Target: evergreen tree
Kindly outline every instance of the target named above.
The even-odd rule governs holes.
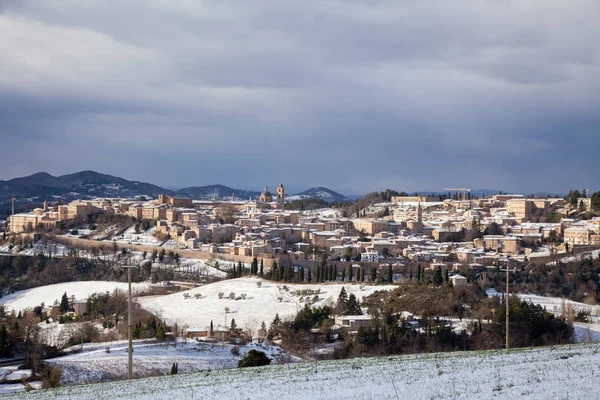
[[[387,281],[391,283],[393,282],[393,270],[391,264],[389,265],[388,266]]]
[[[236,276],[236,268],[235,264],[236,263],[232,264],[232,278],[234,278],[235,280]]]
[[[8,331],[5,325],[4,324],[0,326],[0,357],[2,358],[6,358],[10,356],[10,354],[8,342]]]
[[[443,278],[442,274],[441,269],[440,267],[437,267],[434,272],[433,281],[433,282],[436,286],[440,286],[443,282]]]
[[[238,263],[237,274],[237,276],[240,277],[243,275],[243,266],[240,260]]]
[[[309,266],[307,273],[307,277],[308,283],[311,283],[312,281],[312,276],[311,269]]]
[[[263,275],[264,265],[264,261],[265,260],[261,259],[260,266],[260,273],[259,273],[262,278]]]
[[[355,295],[353,293],[349,295],[347,302],[346,311],[345,315],[362,315],[362,311]]]
[[[267,355],[263,351],[251,350],[238,362],[238,368],[252,367],[268,365],[272,362]]]
[[[176,362],[175,361],[172,365],[172,366],[171,370],[170,375],[174,375],[178,374],[178,363]]]
[[[348,303],[348,296],[345,287],[342,287],[337,300],[337,307],[339,311],[343,314],[347,309]]]
[[[417,270],[417,278],[416,276],[417,282],[421,282],[422,274],[421,266],[419,263]]]
[[[210,332],[209,330],[210,337],[212,337],[214,333],[213,322],[211,319],[210,326]]]
[[[320,271],[321,271],[320,267],[317,267],[316,272],[317,272],[316,277],[316,282],[320,282]]]
[[[274,280],[279,280],[279,273],[277,269],[277,263],[274,261],[273,261],[271,269],[271,279]]]
[[[60,311],[64,313],[68,312],[69,306],[69,302],[68,297],[66,292],[65,292],[62,297],[61,299],[60,308],[59,306]]]
[[[264,321],[262,321],[261,326],[261,333],[262,335],[266,335],[267,329],[266,325]]]
[[[164,340],[166,336],[165,330],[162,324],[161,324],[157,327],[156,331],[156,335],[155,336],[157,340]]]
[[[300,276],[299,281],[303,283],[305,278],[305,271],[304,267],[301,267],[300,272]]]
[[[237,330],[237,326],[234,318],[232,318],[230,328],[231,333],[234,334]]]
[[[373,282],[377,281],[377,269],[374,267],[372,267],[370,273],[371,271],[371,277],[370,275],[371,282]]]
[[[448,269],[445,269],[444,272],[444,282],[446,282],[446,284],[449,280],[449,274]]]
[[[412,281],[413,277],[413,273],[412,266],[409,270],[409,281],[413,282]]]
[[[349,267],[349,271],[348,278],[349,282],[352,282],[353,280],[353,268],[351,264]]]
[[[341,278],[342,282],[345,282],[346,274],[346,268],[344,268],[346,267],[342,268],[342,274]]]

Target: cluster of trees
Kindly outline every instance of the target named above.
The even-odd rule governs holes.
[[[568,263],[563,263],[559,261],[554,264],[548,264],[538,265],[531,263],[510,276],[511,280],[511,290],[565,298],[575,301],[590,304],[597,304],[600,299],[600,258],[592,258],[588,257],[580,261],[575,261]],[[504,288],[504,274],[496,270],[496,274],[488,274],[488,278],[493,281],[497,287]]]
[[[591,207],[593,211],[600,211],[600,192],[595,192],[590,196],[586,189],[581,191],[574,189],[576,190],[569,190],[565,198],[565,199],[571,206],[579,211],[584,211],[583,206],[579,201],[580,198],[591,198]]]
[[[348,282],[363,282],[368,281],[376,283],[389,283],[393,282],[393,268],[390,264],[386,267],[373,266],[368,267],[359,263],[359,267],[355,267],[348,265],[327,264],[324,260],[321,265],[313,267],[295,266],[282,266],[273,261],[271,270],[263,275],[268,279],[279,282],[300,283]]]
[[[349,296],[344,286],[342,288],[338,297],[336,305],[333,310],[336,315],[362,315],[362,311],[359,303],[355,295],[352,292]]]
[[[47,345],[42,339],[42,331],[39,324],[40,320],[38,317],[32,314],[14,313],[7,313],[4,306],[0,304],[0,357],[4,358],[11,357],[25,357],[24,367],[32,370],[32,376],[41,379],[44,387],[54,387],[58,385],[60,381],[60,371],[55,371],[44,366],[42,360],[62,355],[62,353],[56,347]]]
[[[116,268],[115,261],[96,258],[87,258],[79,257],[76,251],[71,251],[65,257],[49,257],[41,253],[34,256],[20,256],[0,257],[0,293],[10,293],[16,291],[50,284],[83,280],[100,280],[127,281],[126,271]],[[132,270],[132,279],[136,282],[144,281],[150,277],[150,271],[146,269]]]
[[[322,208],[331,207],[336,204],[332,203],[329,203],[319,198],[308,198],[306,199],[302,199],[294,200],[290,202],[286,203],[285,208],[288,210],[298,210],[302,211],[307,210],[313,210]]]

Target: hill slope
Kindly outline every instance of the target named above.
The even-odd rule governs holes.
[[[207,398],[246,399],[250,398],[271,399],[291,398],[300,399],[455,399],[484,399],[497,398],[526,399],[587,398],[598,390],[597,376],[600,372],[596,354],[600,349],[600,343],[509,351],[467,352],[355,359],[254,368],[226,370],[98,384],[67,387],[46,391],[27,393],[29,400],[58,398],[65,399],[192,399]]]
[[[315,187],[299,193],[286,197],[286,200],[295,200],[302,199],[317,198],[327,202],[339,202],[346,201],[349,199],[339,193],[327,188],[323,187]]]
[[[92,171],[82,171],[77,173],[55,177],[46,173],[38,173],[25,177],[17,178],[6,181],[0,181],[0,205],[10,203],[12,197],[16,197],[18,204],[24,204],[32,202],[41,202],[48,200],[62,199],[68,201],[78,198],[85,199],[100,197],[132,197],[142,195],[155,198],[159,193],[173,194],[173,192],[152,184],[135,181],[131,181],[121,178]]]

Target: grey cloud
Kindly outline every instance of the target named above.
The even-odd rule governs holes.
[[[600,163],[591,151],[600,144],[597,111],[600,102],[599,29],[593,17],[598,5],[592,0],[569,4],[559,1],[503,2],[323,1],[147,1],[82,3],[74,0],[50,2],[6,2],[0,9],[0,33],[10,39],[0,43],[0,50],[7,61],[0,66],[0,147],[12,149],[0,179],[43,170],[59,174],[87,168],[173,187],[217,183],[253,189],[269,182],[283,182],[293,189],[322,184],[350,194],[392,186],[402,190],[422,190],[454,185],[521,191],[556,191],[593,185]]]

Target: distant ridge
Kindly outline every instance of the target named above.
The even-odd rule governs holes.
[[[229,200],[233,195],[236,200],[243,200],[258,199],[262,192],[256,191],[230,188],[219,184],[195,187],[189,187],[177,190],[170,190],[148,183],[130,180],[89,170],[63,175],[57,177],[45,172],[36,173],[28,176],[16,178],[4,181],[0,179],[0,214],[7,215],[13,197],[17,198],[16,205],[22,207],[30,203],[40,203],[46,200],[51,201],[62,200],[67,202],[76,199],[90,199],[100,197],[126,197],[131,198],[141,196],[155,198],[162,193],[173,196],[186,197],[196,200],[210,200],[214,198],[221,200]],[[329,202],[346,201],[346,197],[332,190],[322,187],[316,187],[291,196],[287,194],[286,199],[317,198]]]
[[[312,198],[318,198],[327,202],[337,202],[348,201],[349,199],[339,193],[327,188],[323,187],[315,187],[291,196],[286,197],[287,200],[305,199]]]

